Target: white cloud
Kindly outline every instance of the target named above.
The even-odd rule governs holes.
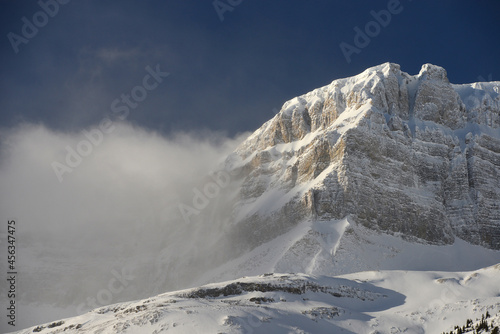
[[[51,165],[54,160],[64,164],[67,146],[75,148],[79,142],[85,139],[82,133],[64,133],[52,131],[41,125],[25,124],[15,129],[2,132],[2,160],[0,172],[0,182],[2,191],[0,212],[19,217],[29,228],[62,228],[73,225],[76,221],[86,224],[97,222],[104,225],[113,225],[118,220],[129,217],[130,212],[140,212],[149,201],[157,202],[162,197],[175,197],[180,188],[191,186],[196,178],[201,178],[217,166],[228,153],[234,148],[239,139],[229,139],[218,133],[191,134],[187,133],[179,133],[166,138],[157,133],[127,124],[116,124],[116,129],[109,134],[105,134],[101,144],[94,147],[90,155],[82,158],[82,163],[64,176],[64,181],[60,183]]]
[[[140,282],[133,282],[114,302],[154,293],[151,282],[161,276],[165,263],[176,257],[189,262],[185,257],[206,235],[195,225],[188,225],[179,214],[177,203],[191,203],[193,187],[203,181],[211,170],[215,169],[244,137],[228,138],[219,133],[207,132],[199,134],[181,133],[168,137],[128,124],[115,124],[116,130],[105,135],[103,141],[70,173],[65,174],[63,182],[59,182],[50,163],[54,161],[63,162],[67,145],[74,147],[85,137],[82,133],[70,133],[54,132],[41,125],[26,124],[0,133],[1,142],[0,171],[0,210],[2,222],[12,217],[16,219],[18,228],[19,250],[24,253],[20,260],[24,266],[26,286],[30,286],[28,297],[32,301],[36,301],[42,291],[46,291],[45,302],[50,303],[50,298],[57,299],[57,291],[73,290],[62,303],[73,304],[95,294],[110,280],[110,268],[126,263],[144,274]],[[61,265],[61,261],[68,258],[77,268],[71,269]],[[49,279],[43,281],[38,279],[40,267],[46,271]],[[177,274],[182,282],[182,272]]]

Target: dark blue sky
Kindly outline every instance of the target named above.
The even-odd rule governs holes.
[[[0,15],[1,36],[0,127],[11,127],[23,121],[40,122],[55,130],[79,130],[94,125],[111,113],[111,103],[137,86],[142,86],[147,66],[171,73],[156,88],[146,92],[147,96],[133,108],[129,108],[128,121],[165,133],[175,130],[219,130],[232,134],[242,131],[252,131],[274,115],[273,109],[279,109],[286,100],[329,83],[335,79],[357,74],[368,67],[388,61],[399,63],[404,71],[416,75],[424,62],[446,67],[451,82],[462,83],[484,80],[500,80],[500,2],[496,0],[461,1],[441,0],[395,0],[344,1],[308,0],[298,1],[220,0],[219,4],[232,7],[232,11],[224,11],[222,22],[212,0],[202,1],[139,1],[73,0],[59,6],[58,12],[52,16],[40,14],[41,6],[35,1],[2,0]],[[355,46],[355,27],[365,30],[366,25],[374,19],[370,11],[378,12],[393,8],[389,24],[370,25],[372,38],[346,61],[340,47],[342,42]],[[23,16],[31,23],[38,19],[38,32],[17,45],[17,54],[8,38],[10,32],[22,37]],[[48,5],[56,0],[41,0]],[[139,94],[145,90],[139,87],[135,93]]]

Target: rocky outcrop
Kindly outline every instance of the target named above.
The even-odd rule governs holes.
[[[401,71],[399,65],[387,63],[369,69],[355,77],[337,80],[326,86],[286,102],[280,112],[252,135],[239,147],[230,160],[241,161],[239,167],[245,170],[239,197],[234,208],[235,212],[245,212],[245,206],[259,207],[259,201],[274,203],[273,209],[252,211],[238,219],[238,233],[244,234],[250,246],[269,240],[308,218],[321,220],[340,219],[349,215],[358,223],[373,229],[399,234],[403,237],[439,244],[450,244],[456,235],[469,242],[500,250],[500,103],[498,82],[455,85],[450,83],[443,68],[428,64],[424,65],[418,75],[409,75]]]

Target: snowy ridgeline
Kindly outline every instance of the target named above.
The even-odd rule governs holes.
[[[86,314],[29,328],[18,333],[118,333],[349,333],[439,333],[452,331],[455,325],[465,324],[468,318],[477,323],[483,314],[489,313],[488,324],[500,325],[500,264],[472,272],[381,271],[356,273],[337,277],[313,276],[302,274],[265,274],[163,294],[145,300],[116,304],[96,309]]]

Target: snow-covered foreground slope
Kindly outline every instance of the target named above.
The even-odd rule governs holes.
[[[466,319],[478,319],[487,312],[492,315],[491,322],[500,324],[500,264],[471,272],[395,271],[370,271],[334,277],[299,274],[265,274],[163,294],[148,299],[102,307],[80,316],[29,328],[18,333],[140,333],[363,333],[439,333],[452,330],[455,325],[465,324]]]
[[[440,246],[429,244],[421,240],[417,242],[402,239],[399,235],[392,235],[374,231],[352,221],[347,218],[342,220],[322,221],[305,221],[290,231],[221,266],[209,270],[199,277],[192,277],[189,286],[197,286],[212,282],[221,282],[244,276],[257,276],[264,273],[278,272],[287,272],[304,273],[308,275],[319,275],[334,276],[363,271],[398,270],[420,270],[424,276],[428,271],[468,271],[492,265],[500,262],[500,251],[491,250],[456,239],[453,245]],[[22,303],[18,304],[19,323],[17,328],[22,328],[62,318],[81,314],[92,308],[83,298],[79,300],[87,309],[79,309],[75,306],[58,308],[50,304],[26,305]],[[134,272],[133,280],[124,282],[128,284],[123,290],[133,288],[142,284]],[[79,292],[64,288],[60,293],[70,295]],[[115,289],[120,289],[119,282],[114,282]],[[385,288],[390,288],[388,279]],[[43,285],[43,275],[39,283]],[[100,296],[100,292],[91,297]],[[101,287],[106,290],[107,285]],[[6,327],[5,331],[12,330]],[[124,296],[116,294],[119,298]],[[426,285],[421,289],[427,289]],[[44,291],[37,288],[36,291]]]

